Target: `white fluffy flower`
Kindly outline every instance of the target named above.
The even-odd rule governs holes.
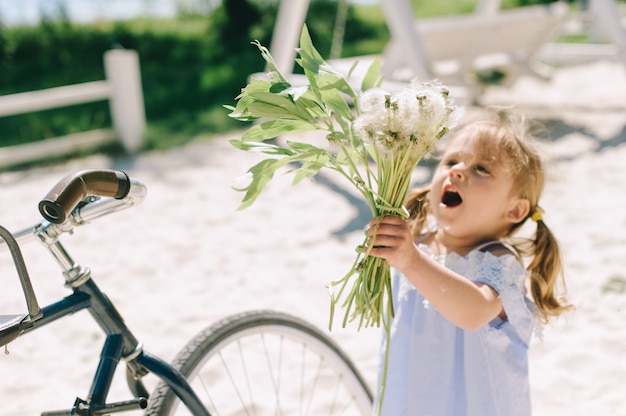
[[[418,160],[429,151],[435,141],[439,139],[457,123],[461,116],[461,110],[457,108],[449,97],[447,89],[437,81],[419,83],[414,79],[407,88],[394,95],[382,89],[371,89],[364,93],[359,101],[361,114],[354,122],[353,127],[354,132],[363,140],[375,146],[383,158],[393,157],[395,153],[401,152],[396,156],[403,156],[403,152],[408,151]]]
[[[440,130],[447,115],[447,108],[445,100],[441,93],[438,89],[428,88],[418,88],[412,87],[402,92],[399,98],[402,104],[401,118],[400,123],[407,135],[418,133],[425,138],[436,137]]]
[[[359,101],[360,107],[362,113],[373,113],[378,111],[385,106],[386,97],[392,96],[391,94],[385,90],[378,88],[372,88],[363,93]]]

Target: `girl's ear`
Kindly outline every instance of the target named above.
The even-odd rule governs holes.
[[[529,215],[530,207],[530,203],[528,199],[522,198],[516,198],[512,203],[511,207],[507,213],[507,220],[514,224],[518,223],[525,219]]]

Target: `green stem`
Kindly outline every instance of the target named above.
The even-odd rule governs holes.
[[[388,370],[388,366],[390,354],[390,322],[391,318],[387,317],[383,319],[385,319],[385,331],[386,335],[385,350],[383,368],[381,379],[381,383],[378,396],[376,415],[380,416],[382,410],[382,406],[384,399],[386,389]]]
[[[370,178],[372,175],[371,171],[368,166],[367,161],[358,149],[354,148],[355,152],[359,155],[360,160],[366,170],[367,184],[370,192],[366,192],[362,187],[355,183],[354,178],[349,176],[341,167],[339,163],[335,164],[342,175],[346,177],[350,181],[357,187],[367,201],[373,215],[375,212],[374,208],[375,206],[375,202],[371,190],[371,182]],[[366,183],[363,178],[358,169],[355,162],[351,157],[347,157],[348,163],[349,166],[362,183]],[[350,153],[346,145],[343,141],[338,141],[340,147],[346,154],[348,156]]]

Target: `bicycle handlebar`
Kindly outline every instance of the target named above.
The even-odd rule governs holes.
[[[131,180],[125,172],[106,169],[98,170],[83,170],[68,175],[59,181],[44,198],[40,201],[38,206],[41,214],[45,219],[52,223],[59,224],[63,223],[70,214],[82,200],[89,196],[110,197],[117,199],[123,199],[128,195],[131,185]]]
[[[128,176],[122,171],[102,170],[93,171],[80,171],[69,175],[59,181],[39,204],[41,214],[45,219],[35,224],[12,233],[16,240],[21,244],[35,240],[37,235],[59,236],[63,233],[71,233],[75,227],[80,226],[106,215],[135,206],[143,201],[147,193],[147,187],[140,181]],[[6,242],[0,238],[0,252],[6,248]],[[80,199],[85,192],[91,195],[84,199]],[[112,197],[99,198],[98,196],[112,195]],[[99,184],[93,186],[94,177]],[[66,194],[71,191],[72,195]]]

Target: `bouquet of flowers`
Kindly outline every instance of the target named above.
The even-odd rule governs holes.
[[[297,162],[297,168],[292,169],[295,184],[318,173],[323,168],[330,168],[346,178],[363,195],[371,210],[372,216],[395,215],[405,218],[409,215],[403,206],[410,184],[411,174],[417,164],[433,145],[454,127],[462,115],[462,108],[455,106],[446,87],[435,81],[419,83],[415,79],[405,90],[392,94],[380,88],[379,63],[374,61],[363,79],[360,92],[355,91],[344,76],[328,65],[314,47],[305,25],[302,32],[296,62],[303,70],[308,82],[305,86],[293,86],[276,66],[268,50],[255,41],[269,69],[268,79],[252,79],[237,98],[236,107],[224,106],[231,110],[230,116],[241,121],[259,121],[246,131],[240,139],[231,141],[232,146],[245,151],[257,151],[270,156],[249,169],[245,186],[236,189],[245,193],[240,209],[250,206],[279,169]],[[343,325],[352,320],[358,320],[360,326],[384,326],[388,333],[390,320],[393,316],[390,269],[385,260],[367,254],[374,241],[359,247],[352,267],[344,277],[330,283],[331,305],[330,321],[332,326],[335,305],[343,299],[342,305],[345,309]],[[288,141],[283,145],[268,141],[286,133],[326,130],[329,150],[306,143]]]

